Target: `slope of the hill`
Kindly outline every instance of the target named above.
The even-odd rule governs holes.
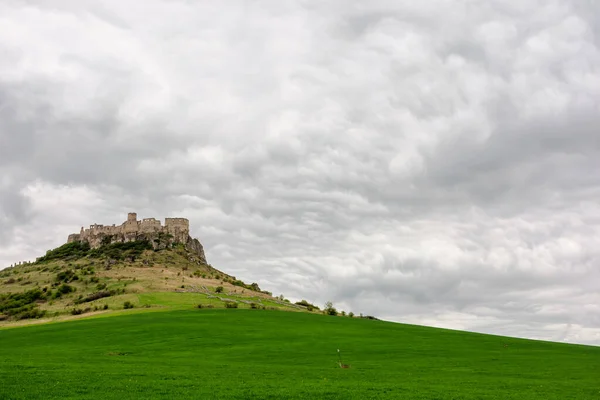
[[[0,330],[0,399],[337,399],[558,399],[600,399],[600,348],[516,339],[353,318],[338,318],[321,315],[260,310],[194,309],[124,315],[108,318],[97,318]],[[338,368],[338,348],[344,363],[351,366],[347,369]]]
[[[257,283],[247,284],[206,264],[195,255],[187,251],[183,245],[156,251],[152,249],[147,241],[109,244],[92,250],[86,244],[70,243],[50,251],[34,263],[24,264],[0,271],[0,324],[20,324],[78,317],[95,313],[109,313],[126,308],[142,309],[155,308],[191,308],[195,307],[278,308],[307,311],[307,308],[292,304],[281,297],[276,298],[266,291],[262,291]]]

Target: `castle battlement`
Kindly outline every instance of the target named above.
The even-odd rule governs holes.
[[[87,241],[93,247],[97,247],[102,243],[102,239],[110,236],[121,237],[123,241],[132,241],[145,234],[152,234],[161,233],[172,236],[175,242],[187,243],[189,234],[189,220],[185,218],[165,218],[165,223],[163,226],[160,220],[153,218],[145,218],[139,221],[136,213],[129,213],[126,221],[119,225],[111,224],[113,225],[91,224],[87,230],[83,226],[78,234],[70,234],[67,243]]]
[[[165,218],[164,226],[159,219],[147,218],[138,221],[136,213],[128,213],[127,220],[118,226],[114,224],[110,225],[92,224],[86,229],[82,226],[79,233],[75,233],[68,236],[67,243],[80,242],[87,242],[91,248],[97,248],[105,244],[146,240],[150,242],[155,250],[159,250],[169,248],[176,243],[184,244],[187,250],[198,256],[198,261],[206,264],[206,259],[202,245],[198,239],[194,239],[189,236],[189,220],[185,218]]]

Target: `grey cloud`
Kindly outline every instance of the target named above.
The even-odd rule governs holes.
[[[32,214],[29,205],[29,200],[18,191],[18,185],[11,183],[4,184],[0,184],[0,225],[3,227],[0,230],[0,239],[7,242],[11,240],[11,235],[14,231],[15,227],[28,221]]]

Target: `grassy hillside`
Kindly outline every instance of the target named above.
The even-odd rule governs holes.
[[[281,298],[274,298],[268,292],[262,291],[257,283],[247,284],[198,260],[181,245],[154,252],[146,241],[106,245],[96,249],[77,243],[70,243],[48,252],[35,263],[21,265],[0,271],[0,325],[20,324],[78,317],[83,314],[109,313],[129,307],[138,308],[152,308],[189,309],[199,305],[218,308],[229,306],[241,308],[271,308],[304,311],[308,309],[290,303]]]
[[[600,399],[600,348],[532,341],[405,325],[358,318],[337,318],[322,314],[305,301],[303,308],[263,291],[257,283],[247,284],[200,261],[181,246],[158,251],[151,250],[146,242],[109,245],[93,250],[84,245],[68,244],[48,252],[36,262],[0,271],[0,399],[174,399],[185,398],[212,399],[364,399],[391,398],[418,399]],[[344,363],[352,365],[349,369],[338,368],[337,349],[341,349]],[[34,322],[56,322],[25,326]]]
[[[137,313],[105,318],[100,317],[81,320],[0,330],[0,399],[166,399],[192,398],[203,399],[388,399],[596,399],[600,398],[600,348],[515,339],[376,321],[264,310],[195,309],[178,311]],[[344,363],[352,365],[348,370],[337,367],[337,349],[341,350]]]

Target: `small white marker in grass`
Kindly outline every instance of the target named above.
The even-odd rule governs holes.
[[[350,368],[350,365],[347,365],[342,363],[341,354],[339,349],[337,349],[338,355],[338,363],[341,369],[342,368]]]

